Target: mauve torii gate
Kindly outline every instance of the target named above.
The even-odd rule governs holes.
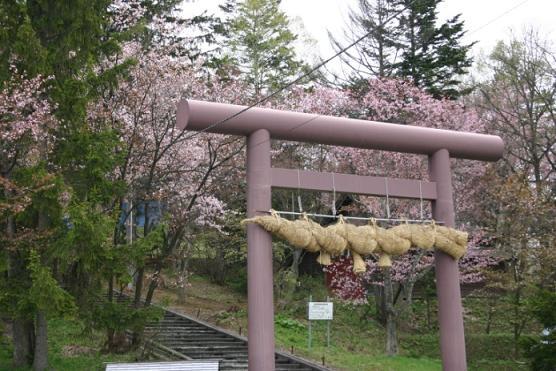
[[[429,182],[410,180],[340,174],[334,174],[334,187],[337,192],[431,200],[433,208],[433,218],[451,227],[455,224],[450,163],[450,157],[486,161],[495,161],[501,158],[504,145],[502,139],[496,136],[393,124],[258,108],[246,110],[244,106],[189,100],[183,100],[178,107],[177,121],[178,127],[198,131],[247,136],[247,204],[248,218],[271,208],[271,187],[328,191],[332,191],[331,174],[275,168],[271,168],[270,139],[276,139],[427,155],[429,159]],[[272,249],[271,235],[257,225],[249,224],[247,229],[248,249],[248,335],[249,369],[253,371],[274,371],[274,327]],[[435,251],[436,284],[439,308],[440,342],[443,369],[451,371],[466,371],[466,356],[458,266],[454,259],[439,251]],[[218,125],[214,125],[240,112],[240,114]]]

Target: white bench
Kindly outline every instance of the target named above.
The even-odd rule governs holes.
[[[190,361],[181,361],[159,362],[120,363],[107,363],[106,366],[105,371],[219,371],[219,360],[192,360]]]

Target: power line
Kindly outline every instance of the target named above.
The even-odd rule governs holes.
[[[505,16],[514,10],[531,0],[525,0],[520,3],[509,9],[503,13],[487,22],[487,23],[471,31],[468,35],[474,34],[475,33],[479,31],[497,21]]]
[[[288,83],[266,96],[265,96],[257,101],[234,114],[224,119],[214,123],[199,131],[194,133],[183,140],[187,140],[199,135],[210,130],[215,127],[223,124],[251,109],[256,107],[260,104],[265,102],[270,99],[309,76],[324,66],[334,59],[338,57],[357,44],[372,34],[375,30],[371,30],[334,54],[330,57],[318,64],[309,71]],[[393,19],[409,8],[414,3],[420,0],[413,0],[411,3],[392,15],[383,22],[386,23]]]
[[[191,139],[214,128],[223,124],[237,117],[251,109],[254,108],[308,77],[334,59],[340,56],[372,34],[375,30],[371,30],[334,54],[314,67],[312,69],[301,76],[284,85],[278,89],[232,115],[212,124],[201,130],[191,134],[191,135],[184,138],[184,141]],[[531,0],[525,0],[518,4],[476,29],[471,31],[468,35],[475,33],[493,23],[529,1]],[[396,17],[406,10],[412,5],[419,0],[414,0],[403,8],[386,19],[384,23],[388,22]],[[306,122],[301,125],[293,128],[290,130],[294,130],[304,125],[308,122]],[[318,114],[315,118],[319,116]]]

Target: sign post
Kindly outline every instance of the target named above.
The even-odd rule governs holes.
[[[330,345],[330,323],[333,318],[333,302],[330,302],[329,297],[327,297],[326,302],[313,302],[312,299],[312,294],[309,298],[308,309],[308,349],[311,350],[312,336],[312,320],[327,320],[327,347],[331,346]]]
[[[308,348],[309,352],[311,350],[312,334],[311,320],[310,309],[310,304],[312,301],[312,295],[310,295],[309,298],[308,317],[309,317],[308,326]]]
[[[331,320],[328,320],[327,323],[327,348],[331,347],[330,346],[330,328]],[[331,319],[332,319],[333,311],[333,307],[332,309],[333,303],[330,303],[331,306],[330,311],[331,315]],[[328,295],[326,301],[328,302],[330,301]]]

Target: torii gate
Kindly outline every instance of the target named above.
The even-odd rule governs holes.
[[[248,217],[254,217],[257,212],[268,211],[271,207],[271,187],[331,191],[331,174],[275,168],[271,168],[270,139],[274,139],[429,155],[429,183],[415,180],[334,174],[336,192],[340,192],[431,200],[432,204],[433,218],[453,227],[455,223],[450,162],[450,157],[486,161],[495,161],[501,158],[504,146],[502,139],[496,136],[436,129],[268,109],[254,108],[247,110],[244,106],[189,100],[179,102],[177,117],[177,126],[190,130],[243,136],[247,137],[247,205]],[[274,371],[275,363],[272,250],[271,235],[258,225],[249,224],[247,230],[248,252],[248,355],[249,369],[253,371]],[[437,250],[435,254],[436,283],[439,309],[440,342],[443,370],[462,371],[467,369],[458,264],[453,258]]]

